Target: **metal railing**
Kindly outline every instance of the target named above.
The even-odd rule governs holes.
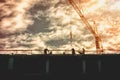
[[[36,49],[13,49],[15,50],[8,49],[4,49],[2,50],[1,48],[0,53],[1,54],[29,54],[27,55],[34,54],[45,54],[45,48],[44,50]],[[73,54],[72,48],[71,50],[66,49],[62,50],[64,49],[57,49],[49,50],[49,48],[46,52],[48,53],[46,54]],[[91,54],[89,53],[94,54],[92,53],[96,54],[96,50],[85,50],[83,53],[83,50],[74,50],[75,52],[75,54]],[[120,50],[110,49],[105,49],[103,50],[104,52],[100,54],[104,54],[109,53],[107,54],[111,53],[110,54],[114,53],[112,54],[118,53],[119,55],[120,51]]]

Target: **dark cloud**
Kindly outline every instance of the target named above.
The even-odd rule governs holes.
[[[6,0],[0,0],[0,3],[2,3],[6,2]]]
[[[37,14],[39,17],[45,17],[49,15],[50,14],[46,12],[52,7],[54,7],[55,4],[57,4],[52,1],[40,0],[38,3],[34,4],[34,6],[33,7],[29,9],[29,13],[33,15],[32,16],[34,19]],[[39,15],[40,10],[44,15]]]
[[[0,34],[0,38],[5,38],[7,36],[5,34],[1,33]]]
[[[65,5],[63,6],[67,5],[68,1],[64,0],[61,0],[57,2],[54,7],[56,8],[62,5]]]
[[[29,26],[26,31],[30,33],[35,34],[45,32],[43,33],[50,32],[52,31],[50,30],[49,29],[51,23],[50,19],[48,15],[50,14],[48,13],[47,12],[51,6],[53,4],[49,1],[45,2],[47,1],[40,1],[39,3],[34,5],[29,11],[29,12],[32,16],[33,19],[32,19],[34,22],[34,24]]]
[[[66,44],[67,45],[69,40],[57,39],[59,40],[50,40],[46,42],[47,45],[59,48],[61,46]]]
[[[35,4],[29,11],[32,15],[36,15],[39,10],[40,12],[40,10],[44,12],[44,11],[49,9],[50,8],[50,4],[46,3],[46,6],[44,2],[44,5],[41,1],[39,4]]]
[[[35,21],[33,25],[29,26],[27,29],[27,31],[33,34],[40,33],[41,32],[45,32],[43,33],[48,32],[52,31],[50,30],[49,29],[50,21],[46,20],[48,18],[44,17],[41,17],[41,20],[35,19],[33,20]]]
[[[34,46],[31,44],[19,44],[16,46],[21,47],[32,48]]]
[[[15,35],[13,34],[9,34],[6,32],[0,32],[0,38],[6,38],[12,35]]]
[[[0,43],[0,49],[4,49],[4,48],[6,44],[4,43]]]

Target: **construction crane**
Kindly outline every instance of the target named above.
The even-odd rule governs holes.
[[[95,39],[96,51],[97,54],[99,54],[103,52],[103,49],[101,37],[98,33],[97,29],[93,28],[89,23],[82,13],[80,9],[74,1],[75,0],[68,0],[69,2],[73,7],[76,11],[80,17],[82,21],[83,21],[86,26],[90,31],[93,35]],[[96,27],[96,26],[95,25],[95,27]]]

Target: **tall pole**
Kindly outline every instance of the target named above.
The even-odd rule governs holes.
[[[72,29],[70,32],[70,42],[71,48],[73,46],[72,43],[72,37],[73,39],[72,33]]]

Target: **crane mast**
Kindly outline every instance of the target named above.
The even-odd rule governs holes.
[[[79,8],[74,1],[75,0],[68,0],[69,2],[73,7],[76,11],[80,17],[82,21],[83,21],[86,26],[90,31],[93,35],[95,39],[96,51],[97,55],[98,54],[103,52],[103,48],[101,42],[102,41],[101,38],[97,32],[98,31],[94,31],[96,30],[92,28],[92,27],[84,16]]]

